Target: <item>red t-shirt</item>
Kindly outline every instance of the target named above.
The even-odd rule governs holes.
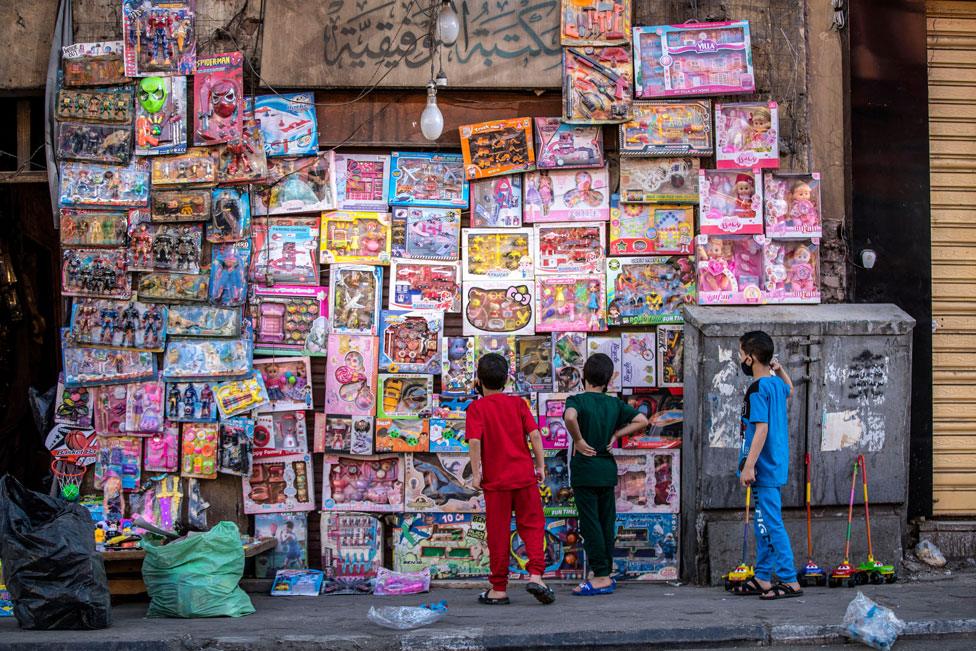
[[[503,394],[493,394],[474,401],[466,410],[466,439],[481,441],[482,461],[482,490],[512,490],[536,484],[534,463],[529,450],[527,434],[539,428],[526,403],[521,397]]]

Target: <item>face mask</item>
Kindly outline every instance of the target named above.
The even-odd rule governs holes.
[[[753,374],[752,363],[748,363],[744,361],[740,363],[740,367],[744,375],[751,377]]]

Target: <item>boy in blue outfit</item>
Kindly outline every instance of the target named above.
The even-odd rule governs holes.
[[[747,390],[742,409],[742,427],[743,439],[739,457],[739,479],[742,486],[751,485],[755,503],[755,526],[756,549],[755,576],[734,589],[737,595],[759,595],[763,601],[800,596],[803,592],[797,581],[792,548],[782,519],[780,488],[787,483],[789,464],[789,437],[787,405],[793,386],[788,374],[774,358],[774,344],[768,333],[751,330],[740,337],[739,356],[741,368],[745,374],[756,378]],[[773,582],[774,573],[778,580]]]

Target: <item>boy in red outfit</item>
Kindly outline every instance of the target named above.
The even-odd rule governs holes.
[[[544,477],[544,461],[540,431],[526,403],[519,397],[502,393],[508,376],[508,361],[499,354],[489,353],[479,359],[475,388],[483,397],[473,402],[466,410],[466,428],[472,471],[472,487],[484,490],[490,565],[490,589],[479,594],[478,603],[489,605],[508,605],[510,601],[506,591],[508,580],[510,527],[513,510],[515,514],[517,530],[524,543],[528,559],[527,567],[530,577],[525,589],[543,604],[552,604],[556,595],[542,580],[545,564],[543,541],[545,522],[538,484]],[[531,441],[532,455],[527,444],[527,437]]]

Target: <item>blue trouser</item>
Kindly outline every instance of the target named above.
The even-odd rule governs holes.
[[[754,521],[756,545],[755,577],[763,581],[771,581],[774,572],[780,582],[788,583],[796,581],[796,572],[791,544],[782,519],[781,511],[782,507],[779,487],[759,486],[753,485],[752,490],[755,500],[755,517]]]

